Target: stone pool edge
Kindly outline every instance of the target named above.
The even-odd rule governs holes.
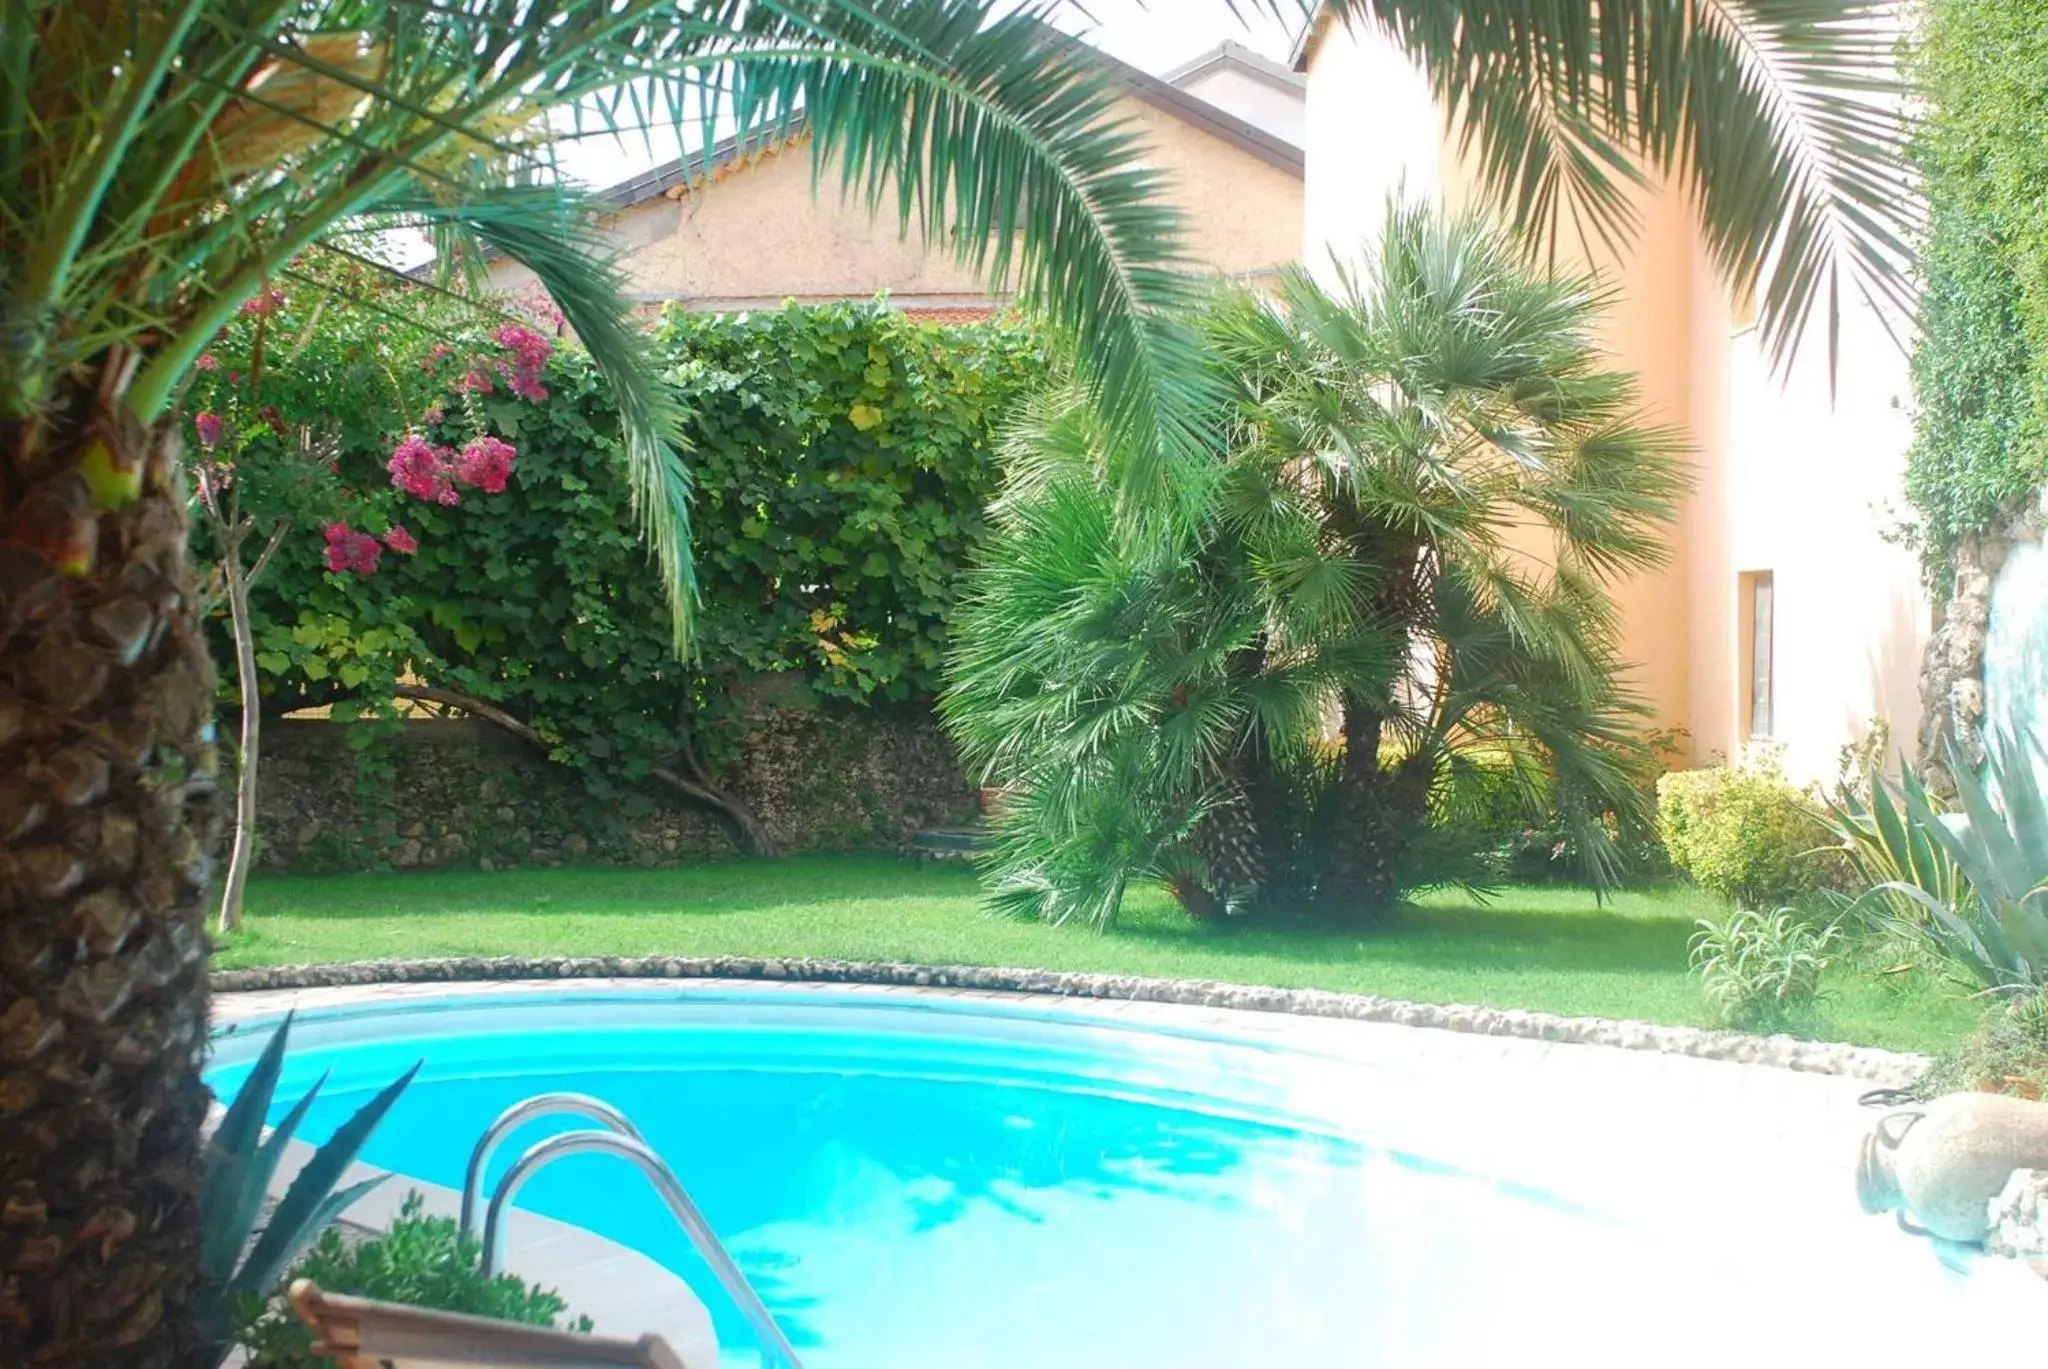
[[[1927,1067],[1925,1056],[1861,1046],[1620,1020],[1454,1004],[1428,1004],[1371,995],[1083,972],[802,958],[652,956],[628,957],[507,957],[378,960],[345,964],[288,965],[217,971],[210,975],[213,991],[225,993],[385,984],[600,979],[712,979],[980,990],[1053,997],[1151,1002],[1347,1020],[1678,1055],[1868,1080],[1877,1085],[1902,1088]]]

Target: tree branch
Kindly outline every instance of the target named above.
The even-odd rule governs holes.
[[[687,797],[719,813],[732,825],[739,845],[749,854],[772,854],[772,844],[759,821],[744,804],[710,782],[707,776],[695,781],[665,766],[654,766],[649,774]],[[399,684],[396,688],[396,697],[454,708],[482,719],[540,749],[549,749],[549,744],[528,724],[492,704],[458,691],[429,685]]]

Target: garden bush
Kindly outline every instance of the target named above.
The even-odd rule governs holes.
[[[1695,884],[1745,910],[1772,909],[1795,903],[1841,879],[1841,856],[1805,798],[1772,762],[1759,760],[1744,765],[1711,767],[1666,773],[1657,783],[1658,832],[1673,866]]]
[[[418,362],[448,372],[441,400],[385,430],[357,419],[344,426],[336,473],[368,508],[356,516],[373,529],[403,523],[405,548],[340,568],[316,527],[287,540],[251,600],[259,657],[271,710],[329,704],[343,717],[376,708],[407,687],[488,702],[583,779],[594,806],[632,805],[652,775],[738,818],[737,804],[713,779],[759,701],[843,707],[927,703],[936,689],[959,577],[985,534],[984,509],[999,485],[992,444],[1005,412],[1041,376],[1046,358],[1035,333],[1010,322],[940,329],[873,302],[727,316],[671,312],[653,336],[663,376],[680,402],[695,493],[692,520],[700,603],[693,656],[677,660],[661,583],[642,550],[622,468],[619,419],[609,389],[578,350],[558,346],[536,374],[503,376],[458,354]],[[271,341],[292,367],[331,368],[314,336]],[[289,422],[322,402],[302,385],[275,387]],[[489,442],[499,465],[464,475],[469,449]],[[220,346],[223,377],[248,339],[237,333]]]
[[[354,1242],[331,1226],[296,1264],[285,1282],[307,1278],[326,1292],[545,1327],[589,1331],[590,1321],[580,1317],[564,1322],[567,1306],[554,1292],[535,1287],[512,1274],[484,1275],[479,1241],[460,1236],[454,1219],[424,1215],[420,1194],[409,1194],[388,1233]],[[281,1299],[245,1299],[238,1339],[248,1352],[248,1369],[335,1369],[334,1361],[311,1354],[311,1332]]]
[[[1790,908],[1769,912],[1737,908],[1721,921],[1702,919],[1691,942],[1690,965],[1719,1024],[1744,1031],[1775,1032],[1811,1023],[1819,998],[1821,972],[1827,968],[1838,929],[1834,924],[1816,927],[1802,921]]]
[[[1964,1041],[1939,1056],[1914,1084],[1915,1092],[1924,1098],[1964,1090],[1999,1092],[2040,1101],[2048,1091],[2048,995],[2036,992],[2004,999],[1989,1010],[1980,1026]]]

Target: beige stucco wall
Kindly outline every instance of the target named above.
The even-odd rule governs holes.
[[[1565,247],[1565,258],[1593,264],[1619,282],[1619,297],[1602,329],[1607,348],[1639,376],[1650,414],[1683,427],[1692,448],[1696,487],[1671,534],[1671,567],[1617,585],[1627,653],[1662,724],[1686,728],[1695,760],[1742,751],[1747,713],[1739,586],[1744,573],[1771,571],[1776,597],[1774,744],[1799,781],[1831,779],[1841,746],[1862,736],[1874,718],[1888,719],[1896,742],[1911,743],[1918,717],[1917,668],[1929,621],[1913,555],[1884,539],[1900,518],[1904,451],[1910,436],[1905,358],[1867,306],[1850,304],[1843,315],[1838,390],[1830,398],[1825,336],[1811,338],[1789,378],[1773,375],[1752,331],[1739,331],[1680,192],[1668,189],[1638,197],[1643,229],[1622,261]],[[1471,198],[1472,177],[1461,168],[1421,76],[1385,38],[1332,28],[1310,47],[1303,260],[1316,264],[1332,248],[1348,253],[1375,234],[1389,194],[1397,183],[1456,205]]]
[[[942,253],[928,250],[914,229],[908,239],[898,232],[894,200],[886,202],[880,222],[828,180],[813,188],[810,147],[803,143],[761,157],[678,200],[660,199],[629,209],[608,226],[636,292],[644,297],[681,300],[700,308],[774,307],[786,298],[809,300],[868,297],[882,290],[906,304],[942,305],[984,299],[988,293],[973,273]],[[1302,178],[1133,98],[1122,105],[1148,145],[1147,161],[1166,172],[1188,224],[1187,250],[1203,267],[1252,277],[1295,259],[1302,240]],[[504,262],[493,273],[499,288],[518,289],[528,278],[522,268]]]

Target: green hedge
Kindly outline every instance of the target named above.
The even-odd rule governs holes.
[[[983,511],[998,482],[992,447],[1003,414],[1042,374],[1045,356],[1029,330],[1002,322],[952,330],[918,323],[877,303],[722,316],[671,314],[656,332],[659,362],[686,407],[701,611],[695,660],[674,659],[660,587],[638,543],[621,466],[618,423],[607,388],[580,353],[558,348],[545,374],[549,397],[536,405],[499,392],[449,401],[429,440],[458,446],[479,422],[518,450],[503,493],[466,489],[450,508],[390,488],[390,433],[373,443],[351,433],[338,465],[345,483],[418,541],[415,554],[384,553],[373,575],[328,572],[318,528],[294,533],[254,595],[252,618],[273,708],[376,697],[401,670],[497,703],[538,730],[560,760],[582,769],[600,799],[621,792],[685,751],[713,762],[735,733],[726,723],[752,697],[873,703],[927,700],[935,691],[957,577],[984,533]]]

